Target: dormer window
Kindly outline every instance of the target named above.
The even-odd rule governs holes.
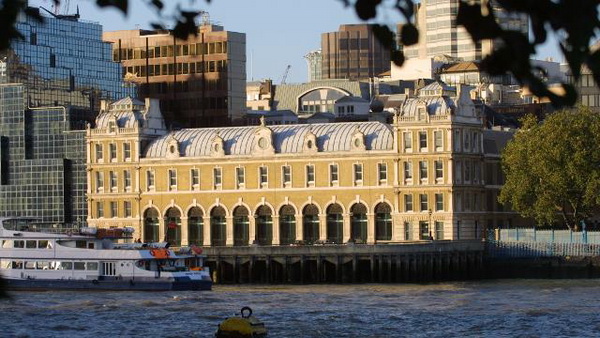
[[[116,122],[114,121],[109,121],[109,132],[111,133],[115,133],[116,131]]]

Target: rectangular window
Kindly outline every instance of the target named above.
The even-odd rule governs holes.
[[[420,211],[427,211],[428,209],[428,195],[426,194],[420,194]]]
[[[357,163],[353,165],[354,169],[354,181],[355,185],[362,185],[363,177],[363,168],[362,164],[358,163]]]
[[[412,150],[412,136],[410,132],[404,132],[403,134],[404,148],[405,152],[411,152]]]
[[[419,221],[419,239],[423,240],[427,240],[431,239],[429,227],[429,222],[425,221]]]
[[[458,184],[462,183],[462,162],[458,161],[456,162],[455,163],[455,183],[459,183]]]
[[[453,141],[454,147],[454,151],[459,152],[461,147],[461,135],[460,130],[456,130],[455,133]]]
[[[442,181],[443,179],[443,164],[442,160],[436,160],[435,162],[434,160],[435,172],[435,177],[436,181]]]
[[[412,162],[404,162],[404,175],[405,181],[412,180]]]
[[[291,185],[291,168],[289,165],[286,165],[282,166],[282,183],[283,187],[290,187]]]
[[[411,194],[405,194],[404,197],[405,212],[413,211],[413,195]]]
[[[114,218],[118,217],[118,205],[116,201],[111,201],[110,204],[110,210],[111,214],[110,217]]]
[[[124,144],[123,142],[123,156],[125,161],[130,161],[131,159],[131,145],[129,142],[125,142]]]
[[[124,170],[123,173],[123,180],[124,178],[123,185],[126,191],[131,191],[131,171],[129,170]]]
[[[246,187],[245,186],[245,168],[241,167],[237,167],[236,170],[236,185],[238,189]]]
[[[464,166],[464,181],[466,182],[470,182],[471,176],[471,165],[470,161],[465,161]]]
[[[96,157],[96,161],[98,162],[102,162],[103,160],[103,149],[102,144],[96,144],[95,147]]]
[[[96,172],[96,191],[98,192],[102,192],[104,189],[104,173],[102,172]]]
[[[306,168],[306,181],[307,187],[314,187],[315,185],[315,170],[314,165],[307,165]]]
[[[426,161],[420,161],[419,164],[419,177],[421,181],[427,180],[428,176],[428,162]]]
[[[124,201],[124,217],[128,218],[132,217],[132,206],[131,201]]]
[[[443,149],[443,135],[442,131],[434,131],[434,144],[436,151],[442,151]]]
[[[155,175],[153,170],[147,170],[146,174],[147,180],[147,189],[148,191],[156,189],[155,188]]]
[[[117,160],[117,148],[116,144],[112,143],[109,146],[110,157],[110,161],[113,162]]]
[[[444,210],[444,206],[443,195],[442,193],[436,193],[435,196],[435,210],[438,211],[442,211]]]
[[[169,169],[168,171],[169,189],[172,190],[177,190],[177,173],[176,169]]]
[[[104,216],[104,210],[103,206],[104,206],[102,201],[98,201],[97,203],[96,201],[96,214],[97,218],[103,218]]]
[[[404,222],[404,239],[407,240],[412,240],[412,227],[410,222]]]
[[[111,192],[116,192],[117,190],[117,173],[114,171],[110,171],[109,174],[109,183]]]
[[[267,188],[268,186],[268,172],[267,167],[263,166],[262,165],[259,169],[259,187],[262,188]]]
[[[339,182],[338,165],[336,164],[330,164],[330,185],[333,186],[338,186]]]
[[[200,185],[199,176],[199,169],[195,168],[192,168],[190,171],[190,179],[191,189],[194,190],[199,190]]]
[[[213,177],[214,189],[221,189],[222,183],[222,172],[221,168],[218,167],[213,169]]]
[[[435,224],[435,239],[438,240],[443,240],[444,238],[444,223],[440,221],[436,221]]]
[[[427,151],[427,132],[425,131],[420,131],[418,135],[419,135],[419,145],[420,151]]]
[[[378,163],[378,176],[379,182],[380,184],[388,182],[387,181],[387,164],[385,163]]]

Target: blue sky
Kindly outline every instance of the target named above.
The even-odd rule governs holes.
[[[150,28],[150,22],[162,22],[167,25],[172,22],[169,18],[177,4],[186,9],[204,10],[209,13],[212,22],[224,26],[226,30],[245,33],[247,46],[247,81],[271,78],[278,84],[286,70],[287,64],[291,66],[286,83],[298,83],[307,81],[307,66],[303,57],[307,52],[320,48],[320,33],[336,31],[341,24],[362,23],[351,7],[345,8],[341,0],[213,0],[209,3],[205,0],[162,0],[168,6],[163,11],[163,19],[159,18],[146,4],[150,0],[130,0],[129,14],[125,17],[119,11],[111,9],[99,9],[93,0],[62,0],[62,6],[59,10],[63,14],[68,3],[69,13],[74,13],[78,5],[83,19],[98,22],[103,25],[105,31],[143,28]],[[392,25],[402,18],[393,10],[382,11],[375,21]],[[554,48],[544,47],[539,54],[539,58],[551,56],[558,58]],[[30,5],[39,5],[52,9],[52,0],[30,0]]]

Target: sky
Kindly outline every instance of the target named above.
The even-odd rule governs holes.
[[[79,7],[80,14],[83,19],[100,23],[105,31],[136,29],[150,29],[152,21],[162,23],[167,27],[171,27],[173,11],[178,5],[185,9],[203,10],[209,13],[210,19],[213,23],[223,26],[225,30],[246,33],[247,81],[270,79],[279,84],[289,64],[291,66],[286,79],[286,83],[299,83],[306,82],[308,77],[307,65],[304,56],[309,52],[320,48],[321,33],[337,31],[341,24],[364,23],[356,15],[353,7],[344,7],[342,0],[210,0],[162,0],[167,5],[160,18],[152,7],[147,5],[151,0],[129,0],[130,6],[127,17],[115,9],[105,9],[96,7],[94,0],[62,0],[59,12],[63,14],[72,13]],[[401,20],[401,16],[392,9],[380,11],[377,18],[372,21],[393,26]],[[556,61],[560,61],[556,49],[550,46],[544,46],[538,53],[537,58],[553,57]],[[53,0],[30,0],[30,5],[45,7],[53,11]],[[384,1],[385,7],[391,1]]]

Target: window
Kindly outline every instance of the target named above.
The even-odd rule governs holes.
[[[479,152],[479,135],[477,132],[473,132],[472,136],[473,148],[473,152]]]
[[[456,130],[455,133],[453,141],[454,145],[454,151],[460,151],[461,145],[461,135],[460,130]]]
[[[434,131],[434,144],[436,151],[442,151],[443,149],[443,135],[441,130],[439,131]]]
[[[236,170],[236,185],[238,189],[243,188],[244,188],[245,184],[245,168],[241,167],[237,167]]]
[[[190,171],[190,181],[192,190],[199,190],[199,184],[200,186],[199,177],[199,169],[195,168],[192,168]]]
[[[118,217],[118,205],[116,201],[111,201],[110,204],[110,210],[111,214],[110,217],[114,218]]]
[[[306,183],[307,187],[314,187],[315,183],[315,170],[314,165],[307,165],[306,168]]]
[[[403,133],[404,147],[404,151],[407,152],[411,152],[412,150],[412,137],[410,132],[405,132]]]
[[[442,193],[436,193],[435,196],[435,210],[438,211],[442,211],[444,210],[444,206],[443,195]]]
[[[427,135],[426,131],[420,131],[418,135],[419,135],[419,145],[420,151],[427,151]]]
[[[378,175],[379,183],[386,183],[387,181],[387,164],[385,163],[378,163]]]
[[[132,217],[132,206],[131,201],[124,201],[124,216],[128,218]]]
[[[405,212],[413,211],[413,196],[410,194],[405,194],[404,197]]]
[[[471,170],[471,162],[469,161],[465,161],[464,166],[464,181],[466,182],[470,182],[471,176],[470,178]]]
[[[113,162],[117,160],[117,148],[116,144],[112,143],[109,146],[110,157],[110,161]]]
[[[102,192],[104,189],[104,173],[102,172],[96,172],[96,191],[98,192]]]
[[[96,144],[95,147],[96,157],[96,161],[98,162],[102,162],[103,160],[103,149],[102,144]]]
[[[464,149],[465,151],[469,151],[470,149],[470,133],[467,131],[465,131],[464,136]]]
[[[435,172],[435,177],[436,181],[442,181],[443,179],[443,164],[442,160],[436,160],[435,162],[434,160]]]
[[[456,162],[455,163],[455,183],[456,183],[460,184],[462,181],[462,162],[458,161]]]
[[[419,177],[421,181],[427,180],[428,176],[428,162],[426,161],[420,161],[419,164]]]
[[[425,221],[419,221],[419,239],[423,240],[427,240],[431,239],[429,227],[429,222]]]
[[[99,201],[100,202],[96,202],[96,212],[97,218],[102,218],[104,217],[104,213],[103,202]]]
[[[125,161],[130,161],[131,159],[131,144],[128,142],[124,143],[123,144],[123,156]]]
[[[404,162],[404,175],[405,181],[407,181],[412,180],[412,162]]]
[[[114,171],[110,171],[109,174],[109,183],[111,192],[116,192],[117,190],[117,173]]]
[[[339,181],[338,166],[337,164],[330,164],[329,169],[330,167],[330,185],[333,186],[338,186]]]
[[[362,164],[358,163],[357,163],[353,165],[354,169],[354,181],[355,185],[362,185],[363,177],[363,168]]]
[[[131,174],[130,170],[124,170],[123,173],[123,185],[125,189],[125,191],[131,191]]]
[[[262,166],[260,167],[259,168],[259,188],[267,188],[268,186],[268,170],[266,166]]]
[[[282,166],[282,183],[283,187],[290,187],[291,185],[291,168],[289,165],[286,165]]]
[[[217,167],[213,169],[213,177],[214,189],[221,189],[222,183],[222,172],[221,168]]]
[[[428,195],[426,194],[420,194],[420,211],[427,211],[428,209]]]
[[[168,171],[169,189],[172,190],[177,190],[177,173],[176,169],[169,169]]]
[[[412,238],[412,227],[410,222],[404,222],[404,234],[405,240],[411,240]]]
[[[155,175],[153,170],[147,170],[146,174],[147,180],[147,188],[149,191],[155,189]]]
[[[443,240],[444,238],[444,223],[440,221],[436,221],[435,224],[435,239],[438,240]]]

